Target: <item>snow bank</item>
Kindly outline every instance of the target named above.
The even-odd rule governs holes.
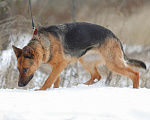
[[[101,88],[93,86],[80,85],[70,88],[65,88],[53,89],[45,91],[13,90],[7,89],[9,90],[0,90],[0,95],[1,93],[0,100],[1,100],[0,105],[0,119],[3,120],[51,120],[107,120],[149,120],[150,116],[150,107],[149,109],[150,104],[149,99],[150,101],[150,90],[145,88],[141,89],[123,88],[118,88],[104,87]]]

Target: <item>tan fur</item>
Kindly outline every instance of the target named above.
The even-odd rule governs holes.
[[[102,55],[105,60],[105,64],[109,70],[110,69],[113,72],[117,73],[121,75],[129,77],[133,82],[133,88],[138,88],[139,86],[139,73],[133,70],[125,63],[122,51],[120,45],[120,44],[117,40],[113,40],[109,39],[105,44],[101,46],[99,50],[100,50],[100,54]]]
[[[66,66],[67,65],[67,61],[64,59],[63,55],[63,51],[62,47],[60,43],[56,38],[49,34],[49,38],[51,41],[51,45],[52,47],[51,52],[53,53],[51,53],[53,56],[50,62],[49,62],[46,64],[50,64],[52,68],[52,72],[51,73],[47,79],[44,84],[40,89],[41,90],[46,90],[48,87],[49,89],[54,82],[54,87],[58,87],[59,85],[60,77],[59,75],[63,70]]]
[[[59,88],[60,77],[59,75],[54,83],[54,88]]]

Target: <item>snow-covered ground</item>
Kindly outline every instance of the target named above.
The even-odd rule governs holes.
[[[0,89],[0,120],[150,120],[150,89],[143,88],[137,89],[127,88],[99,87],[96,85],[88,86],[81,84],[71,88],[64,88],[52,89],[45,91],[22,90],[14,89]]]

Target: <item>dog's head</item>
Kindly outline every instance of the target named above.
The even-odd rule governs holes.
[[[22,49],[20,49],[14,46],[12,46],[17,58],[17,67],[19,71],[20,75],[19,76],[18,86],[21,87],[22,87],[26,86],[33,77],[34,75],[34,73],[38,67],[38,63],[36,59],[37,59],[35,53],[35,52],[31,47],[27,46]]]

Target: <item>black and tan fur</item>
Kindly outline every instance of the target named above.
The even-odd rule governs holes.
[[[45,90],[50,87],[54,82],[54,88],[59,87],[60,74],[67,65],[77,62],[79,60],[83,66],[91,75],[91,79],[84,84],[90,85],[94,83],[94,79],[100,80],[101,76],[97,70],[97,65],[101,64],[105,64],[109,70],[110,70],[121,75],[129,77],[133,82],[133,88],[139,88],[139,73],[130,68],[133,67],[140,67],[146,69],[146,65],[141,61],[130,59],[129,60],[124,53],[122,45],[119,39],[109,30],[101,26],[93,24],[81,22],[76,23],[70,23],[57,25],[53,25],[48,27],[43,27],[39,29],[37,33],[23,49],[20,49],[13,46],[14,51],[17,57],[18,62],[17,66],[20,73],[18,85],[22,87],[28,84],[28,83],[32,78],[36,70],[41,63],[49,64],[52,69],[51,73],[40,90]]]

